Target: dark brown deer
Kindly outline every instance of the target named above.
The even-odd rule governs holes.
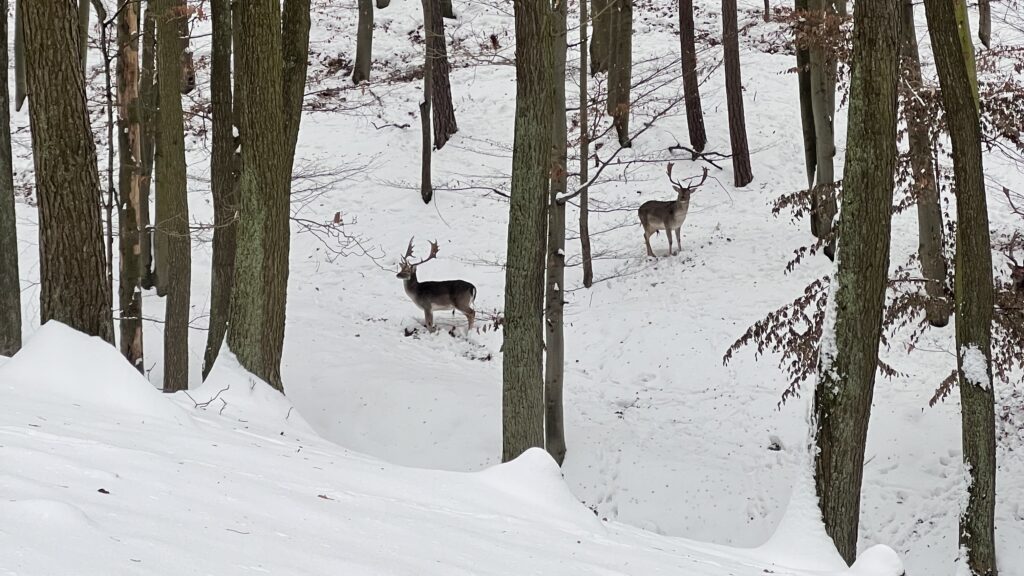
[[[669,254],[673,255],[672,234],[673,230],[676,236],[677,246],[681,249],[680,229],[686,218],[692,193],[706,181],[708,174],[707,168],[703,168],[703,174],[699,183],[691,186],[685,186],[672,178],[673,163],[668,163],[667,168],[667,175],[677,194],[677,199],[673,201],[649,201],[642,204],[638,210],[638,216],[643,227],[646,248],[648,256],[655,257],[649,240],[651,236],[664,229],[668,238],[669,248]]]
[[[424,313],[425,323],[429,330],[433,330],[433,311],[457,310],[465,315],[468,321],[468,329],[472,330],[475,317],[474,304],[476,289],[474,285],[462,280],[452,280],[419,282],[417,276],[417,266],[435,258],[439,250],[437,242],[431,242],[431,253],[424,259],[414,263],[409,260],[413,255],[413,239],[410,240],[406,253],[401,259],[401,270],[396,276],[404,281],[404,288],[407,295]]]
[[[1011,261],[1007,264],[1011,271],[1011,282],[1015,293],[1024,295],[1024,265],[1018,263],[1014,255],[1014,248],[1019,237],[1019,232],[1016,232],[1010,242],[1008,258]]]

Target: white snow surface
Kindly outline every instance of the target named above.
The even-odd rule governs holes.
[[[962,348],[961,353],[961,369],[966,380],[972,384],[985,390],[989,389],[990,383],[990,375],[989,363],[980,349],[976,345],[972,344]]]
[[[784,264],[810,237],[808,224],[771,216],[770,200],[806,186],[793,55],[763,50],[776,25],[760,22],[761,1],[740,0],[741,54],[754,183],[734,190],[728,160],[693,197],[678,256],[669,257],[662,235],[652,239],[659,260],[648,260],[634,210],[645,200],[673,197],[660,161],[607,172],[590,191],[596,285],[582,289],[578,242],[571,233],[566,245],[565,411],[568,451],[561,476],[541,453],[501,466],[501,340],[487,318],[502,307],[508,203],[487,188],[508,189],[515,103],[511,4],[454,0],[459,20],[446,22],[459,133],[434,156],[435,201],[426,207],[419,198],[419,82],[374,82],[356,90],[338,65],[354,58],[357,4],[314,0],[311,70],[296,162],[295,216],[320,223],[340,214],[376,260],[357,254],[337,258],[314,236],[293,223],[282,397],[244,373],[224,354],[207,383],[200,384],[211,267],[208,230],[195,235],[192,273],[191,394],[162,395],[163,298],[145,293],[145,379],[115,360],[106,346],[48,325],[39,329],[37,215],[26,201],[17,205],[26,350],[0,365],[0,574],[313,574],[728,574],[841,570],[817,518],[807,444],[810,390],[778,407],[786,383],[774,355],[745,352],[723,366],[722,354],[753,322],[799,295],[807,283],[833,270],[821,255],[784,275]],[[909,352],[898,333],[880,355],[901,373],[876,383],[864,470],[858,564],[851,569],[896,574],[889,545],[911,574],[952,574],[958,553],[957,522],[964,493],[958,394],[929,409],[934,387],[956,367],[954,326],[933,330]],[[1024,576],[1024,391],[996,382],[998,443],[997,550],[1003,576]],[[466,335],[462,315],[437,314],[435,321],[458,332],[424,333],[420,311],[405,296],[395,268],[410,236],[439,240],[441,255],[418,270],[421,280],[464,278],[477,286],[478,330]],[[374,74],[412,73],[422,60],[419,3],[396,2],[375,14]],[[635,74],[678,68],[678,23],[675,0],[635,3]],[[667,149],[687,136],[682,110],[661,120],[619,157],[654,156],[674,162],[678,176],[701,174],[701,164]],[[193,222],[212,222],[207,139],[189,135],[190,210]],[[710,151],[729,152],[724,76],[718,68],[701,87]],[[18,189],[33,178],[26,108],[12,116]],[[893,219],[892,266],[917,250],[917,216],[911,209]],[[1020,173],[997,153],[984,160],[989,182],[1024,190]],[[720,38],[719,2],[696,0],[698,38]],[[992,232],[1012,230],[1005,199],[991,184],[989,202]],[[94,125],[104,162],[101,75],[90,75]],[[846,108],[836,113],[838,171],[845,152]],[[186,108],[208,99],[207,71],[200,68],[198,88],[186,99]],[[209,53],[208,23],[199,22],[194,47],[200,60]],[[1022,40],[993,18],[993,43]],[[324,91],[340,90],[336,111],[318,111]],[[702,41],[699,62],[721,59],[721,47]],[[929,40],[918,8],[918,34],[926,60]],[[675,79],[658,92],[664,98],[677,96],[682,84]],[[572,109],[577,88],[575,71],[566,80]],[[570,204],[566,221],[573,230],[577,214]],[[601,159],[615,146],[604,138]]]

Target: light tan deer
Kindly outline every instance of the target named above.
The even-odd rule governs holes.
[[[414,263],[409,260],[413,255],[413,239],[410,240],[406,253],[401,259],[401,270],[396,276],[403,280],[406,294],[424,313],[425,323],[429,330],[433,330],[433,312],[443,310],[457,310],[465,315],[468,321],[468,329],[472,330],[475,318],[474,303],[476,292],[475,286],[467,281],[459,280],[432,281],[422,282],[418,281],[416,271],[418,266],[435,258],[439,250],[437,242],[431,242],[431,253],[424,259]]]
[[[669,254],[673,255],[672,234],[673,230],[676,236],[677,246],[681,248],[680,229],[686,218],[692,193],[706,181],[708,174],[707,168],[703,168],[703,176],[698,184],[690,186],[685,186],[672,178],[673,163],[668,163],[667,168],[667,175],[677,194],[677,199],[673,201],[649,201],[642,204],[638,210],[638,216],[644,229],[644,237],[648,256],[656,257],[650,244],[650,237],[663,229],[668,237],[669,249]]]

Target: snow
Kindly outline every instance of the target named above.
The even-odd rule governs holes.
[[[985,390],[990,388],[990,375],[989,363],[980,349],[974,343],[961,348],[961,370],[965,379],[970,383]]]
[[[810,237],[806,223],[772,217],[769,201],[805,184],[792,56],[759,51],[757,40],[774,26],[754,18],[761,2],[740,1],[750,32],[740,40],[754,184],[731,190],[731,166],[712,171],[704,193],[694,195],[679,255],[647,261],[634,209],[645,200],[670,197],[662,162],[606,171],[590,191],[596,285],[582,289],[578,242],[570,232],[565,251],[565,412],[568,452],[561,474],[538,452],[501,466],[501,329],[404,335],[423,321],[391,269],[411,236],[440,239],[442,254],[418,271],[423,280],[463,278],[478,286],[478,325],[491,326],[504,301],[507,201],[485,190],[447,190],[479,185],[507,191],[515,105],[512,22],[508,6],[455,0],[460,20],[445,22],[454,46],[452,82],[460,132],[434,156],[435,201],[425,207],[419,197],[419,130],[390,127],[417,118],[421,84],[376,81],[355,90],[344,73],[328,73],[331,59],[351,61],[355,42],[356,5],[315,1],[310,93],[340,87],[347,112],[308,112],[303,116],[296,166],[306,172],[302,187],[323,186],[323,195],[295,203],[298,216],[325,223],[339,210],[371,256],[338,257],[311,234],[293,234],[282,397],[222,356],[208,382],[200,384],[211,267],[208,230],[193,243],[190,397],[157,393],[163,372],[163,299],[145,292],[145,379],[109,356],[105,344],[88,344],[39,321],[37,211],[22,201],[17,206],[27,350],[0,367],[0,574],[308,574],[674,574],[835,573],[842,569],[822,533],[810,476],[808,442],[810,388],[778,407],[786,382],[773,356],[742,353],[725,366],[721,355],[752,323],[800,294],[806,284],[835,270],[820,254],[786,275],[783,266]],[[863,565],[887,573],[892,566],[873,546],[890,546],[911,574],[950,574],[959,551],[957,531],[963,476],[958,395],[929,409],[933,387],[956,367],[953,325],[930,333],[909,353],[898,335],[879,353],[902,373],[877,382],[867,443],[859,541]],[[998,446],[997,549],[1003,576],[1024,576],[1024,450],[1018,394],[997,382],[998,414],[1008,416]],[[414,71],[424,52],[408,39],[421,23],[419,3],[394,3],[375,14],[375,73]],[[636,75],[651,71],[650,58],[674,58],[678,46],[676,1],[657,0],[636,6]],[[191,222],[211,223],[207,160],[209,141],[188,137]],[[729,152],[724,82],[720,68],[701,86],[710,151]],[[660,155],[687,134],[682,111],[658,122],[621,158]],[[892,265],[917,250],[917,219],[912,209],[893,220]],[[17,183],[32,180],[26,113],[14,114]],[[985,154],[986,177],[1015,189],[1024,188],[1019,172],[999,154]],[[696,0],[698,36],[720,36],[719,2]],[[996,186],[989,187],[992,231],[1016,227]],[[846,113],[836,114],[838,171],[845,155]],[[198,23],[197,61],[209,53],[208,23]],[[675,156],[679,176],[700,174],[700,164]],[[502,45],[496,52],[471,53],[493,33]],[[462,316],[436,315],[441,327],[466,326]],[[928,54],[923,11],[918,10],[922,54]],[[194,104],[209,95],[201,69]],[[722,56],[718,45],[697,56],[704,62]],[[678,96],[679,80],[672,80],[659,95]],[[1009,37],[994,15],[993,40]],[[571,231],[577,216],[571,203],[566,218]],[[97,108],[93,128],[105,138]],[[615,146],[605,140],[601,158]]]

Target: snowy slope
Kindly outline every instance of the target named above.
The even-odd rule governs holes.
[[[770,355],[757,360],[749,352],[723,367],[723,352],[751,323],[800,294],[807,282],[831,271],[821,257],[784,276],[784,264],[809,237],[806,223],[773,218],[768,202],[805,184],[795,82],[792,57],[761,52],[759,38],[772,28],[751,11],[740,20],[754,25],[741,46],[754,183],[742,190],[732,189],[728,162],[694,197],[679,256],[648,262],[633,211],[643,201],[671,196],[661,162],[614,171],[592,192],[594,241],[598,282],[592,290],[581,289],[579,267],[567,270],[566,429],[569,451],[563,472],[570,491],[612,529],[662,548],[667,541],[626,529],[615,520],[653,532],[723,545],[754,547],[769,541],[789,508],[805,508],[802,484],[806,460],[806,398],[776,406],[785,382]],[[460,131],[435,158],[436,203],[425,207],[419,199],[418,82],[379,82],[354,90],[336,65],[354,57],[355,7],[316,1],[309,106],[340,108],[341,112],[308,112],[303,120],[297,165],[319,173],[301,181],[306,190],[324,186],[323,195],[304,195],[297,215],[322,223],[340,211],[372,256],[333,257],[331,248],[294,226],[284,376],[289,399],[316,434],[345,448],[395,464],[466,472],[497,464],[500,457],[501,333],[489,331],[464,335],[461,317],[438,315],[461,332],[405,335],[420,319],[394,275],[397,258],[413,234],[423,254],[428,239],[440,239],[441,255],[419,271],[423,279],[464,277],[478,286],[478,308],[490,313],[502,307],[507,203],[482,188],[508,186],[515,93],[510,5],[455,1],[461,19],[448,28],[455,65],[452,81]],[[893,546],[912,573],[950,574],[957,551],[956,525],[963,488],[957,398],[928,409],[933,388],[953,365],[953,326],[934,333],[911,354],[896,346],[882,354],[909,376],[878,380],[870,430],[862,506],[861,551],[876,543]],[[1003,574],[1024,576],[1024,437],[1001,438],[997,540]],[[376,14],[375,74],[411,72],[422,57],[422,45],[410,43],[419,21],[419,3],[399,2]],[[636,6],[637,75],[671,64],[678,50],[675,2],[660,0]],[[661,120],[622,158],[651,157],[676,160],[677,175],[699,174],[699,165],[666,150],[687,135],[682,113]],[[18,205],[27,334],[37,330],[35,215],[30,206]],[[729,152],[722,73],[718,69],[702,87],[710,150]],[[190,201],[195,222],[211,221],[204,140],[192,138],[189,171],[194,180]],[[193,255],[193,315],[200,328],[207,308],[210,258],[207,233],[198,235]],[[292,476],[278,459],[265,468],[236,460],[238,475],[263,475],[287,483],[322,477],[306,468]],[[913,211],[894,221],[893,263],[917,249]],[[146,364],[151,383],[161,383],[161,324],[146,324]],[[718,2],[697,1],[699,38],[719,36]],[[1021,176],[996,157],[986,157],[991,179],[1022,189]],[[205,332],[191,331],[193,387],[198,386]],[[1001,196],[993,193],[990,204],[995,231],[1009,226]],[[189,549],[195,554],[230,537],[218,525],[216,535]],[[146,317],[161,319],[163,302],[147,294]],[[999,391],[1012,418],[1024,413],[1007,392]],[[27,130],[14,147],[27,171]],[[675,80],[657,92],[659,99],[675,96],[681,84]],[[211,494],[189,504],[194,512],[215,505]],[[846,115],[837,120],[841,170]],[[194,425],[233,436],[201,415]],[[305,505],[289,502],[302,515],[328,522]],[[721,57],[714,46],[699,55],[703,64]],[[578,241],[566,244],[570,263],[578,260]],[[387,468],[369,484],[383,483],[397,468]],[[338,454],[325,441],[309,441],[325,453]],[[352,514],[345,521],[362,527],[371,520]],[[804,523],[797,522],[795,541],[808,537]],[[791,553],[798,546],[775,543],[773,549]],[[660,236],[652,240],[659,255],[667,248]],[[253,488],[260,502],[273,491]],[[539,465],[528,469],[540,477],[549,472]],[[740,2],[743,9],[757,10],[759,2]],[[501,48],[486,50],[493,33]],[[162,460],[148,474],[165,472]],[[244,551],[263,549],[243,541]]]

